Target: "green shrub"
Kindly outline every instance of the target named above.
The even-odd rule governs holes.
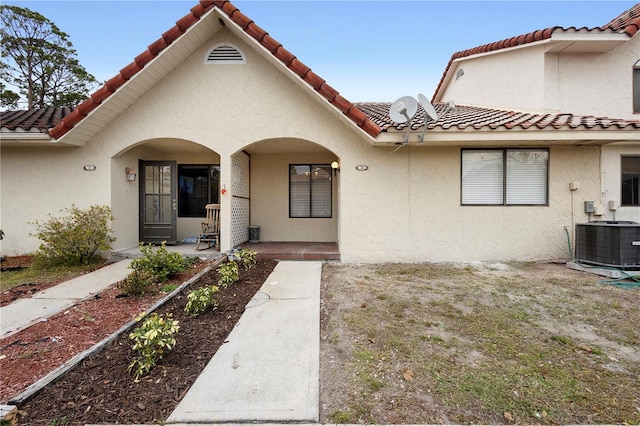
[[[172,350],[176,343],[174,335],[179,329],[179,321],[173,320],[171,314],[167,314],[167,319],[156,313],[152,313],[143,323],[142,325],[129,334],[129,338],[135,342],[131,350],[136,350],[138,354],[130,364],[128,370],[136,375],[134,381],[138,382],[140,377],[148,373],[157,363],[162,357],[165,350]],[[137,318],[138,321],[144,318],[144,313]]]
[[[84,210],[73,205],[65,210],[61,210],[69,215],[55,219],[49,214],[50,219],[40,225],[37,221],[33,223],[36,227],[36,233],[32,235],[43,241],[36,255],[40,263],[71,265],[87,264],[96,258],[96,253],[100,250],[111,250],[111,243],[116,239],[109,234],[113,231],[109,228],[109,223],[114,219],[111,209],[106,206],[100,206],[94,205]]]
[[[140,243],[140,249],[142,256],[133,260],[130,266],[134,270],[146,272],[154,276],[156,282],[162,282],[167,280],[178,273],[187,269],[192,264],[193,260],[186,259],[182,254],[175,252],[168,252],[164,242],[155,250],[151,244],[147,245]]]
[[[150,292],[153,288],[154,280],[154,276],[147,271],[135,270],[130,273],[127,276],[124,280],[119,283],[119,287],[123,293],[132,296],[142,296]]]
[[[220,266],[217,271],[219,275],[219,279],[218,283],[220,287],[226,288],[237,281],[239,277],[239,271],[238,264],[232,261],[229,261]]]
[[[188,301],[184,309],[190,316],[197,316],[200,314],[205,312],[210,306],[217,307],[217,300],[212,297],[219,290],[217,286],[211,286],[209,287],[203,287],[192,291],[187,295]]]
[[[255,251],[248,249],[241,249],[237,254],[245,270],[249,270],[253,268],[256,264],[257,260],[256,259],[257,254]]]

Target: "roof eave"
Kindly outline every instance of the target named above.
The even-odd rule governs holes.
[[[419,142],[419,138],[422,133],[422,129],[410,132],[408,145],[413,146],[431,147],[454,146],[492,146],[511,147],[540,145],[553,146],[601,145],[624,142],[640,145],[637,136],[637,129],[633,128],[626,129],[591,129],[587,128],[567,129],[523,129],[489,128],[477,129],[472,126],[462,129],[430,129],[426,131],[423,144]],[[379,147],[390,147],[402,145],[406,132],[398,131],[393,131],[380,134],[373,145]]]
[[[48,133],[38,132],[26,132],[4,131],[0,131],[0,146],[6,147],[13,146],[51,146],[55,145],[60,146],[69,146],[68,144],[60,143],[53,138]]]

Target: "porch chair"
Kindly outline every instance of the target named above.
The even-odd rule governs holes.
[[[201,243],[207,243],[207,249],[215,246],[216,250],[219,250],[219,239],[220,217],[220,204],[208,204],[205,206],[206,214],[206,222],[201,222],[202,230],[198,237],[196,248],[196,250],[202,250],[199,248]],[[201,249],[204,250],[205,246]]]

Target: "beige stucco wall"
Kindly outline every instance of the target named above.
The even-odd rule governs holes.
[[[633,66],[640,58],[640,37],[635,37],[629,41],[605,53],[589,54],[547,54],[545,61],[545,78],[548,83],[545,88],[546,105],[548,109],[577,114],[630,119],[640,119],[640,113],[633,114],[633,71]]]
[[[337,202],[338,196],[337,177],[332,180],[332,218],[289,218],[289,164],[329,164],[337,159],[330,151],[322,154],[273,154],[251,155],[251,224],[260,226],[260,241],[295,241],[334,242],[338,241],[338,213]]]
[[[93,204],[110,205],[110,160],[91,151],[74,148],[52,147],[29,147],[25,148],[3,147],[0,154],[0,179],[2,183],[0,193],[1,207],[0,228],[6,233],[0,244],[2,255],[11,255],[34,251],[40,242],[37,238],[29,236],[37,230],[31,222],[47,220],[49,213],[57,217],[63,215],[62,210],[74,204],[81,208],[86,208]],[[92,172],[83,171],[83,165],[96,165],[96,170]]]
[[[400,150],[393,154],[384,149],[374,149],[363,151],[361,156],[346,167],[341,168],[340,182],[341,192],[341,253],[343,262],[465,261],[517,259],[560,259],[569,258],[565,225],[570,232],[574,224],[589,219],[582,212],[583,202],[599,195],[599,147],[576,147],[552,148],[550,152],[550,165],[549,206],[524,207],[508,206],[460,206],[460,147],[434,148],[414,147]],[[580,181],[580,189],[572,194],[568,187],[571,181]],[[368,164],[370,170],[360,173],[354,169],[355,164]]]
[[[300,88],[288,77],[228,31],[224,30],[214,36],[173,72],[140,97],[135,103],[82,147],[65,149],[33,148],[3,148],[2,165],[2,226],[6,234],[1,246],[3,253],[31,251],[37,249],[37,240],[24,238],[30,229],[25,220],[44,219],[48,211],[56,211],[75,202],[79,205],[110,204],[116,217],[113,226],[118,239],[112,246],[117,249],[137,246],[138,240],[138,182],[127,182],[124,171],[127,166],[137,168],[138,159],[157,160],[170,159],[190,164],[221,163],[221,184],[230,189],[231,155],[257,142],[269,140],[276,145],[281,138],[311,141],[326,148],[333,162],[344,151],[366,143],[337,112],[331,112],[326,102]],[[214,45],[221,42],[232,42],[246,54],[247,65],[204,65],[204,54]],[[307,226],[290,227],[290,240],[316,239],[320,241],[337,241],[337,221],[335,217],[328,224],[315,229],[312,236]],[[169,151],[154,147],[155,141],[197,144],[210,150],[210,156],[182,154],[174,147]],[[220,199],[222,207],[222,250],[231,248],[231,225],[230,192]],[[180,219],[178,238],[194,236],[200,220]],[[96,172],[83,172],[83,164],[96,164]],[[269,227],[265,221],[265,234],[269,236]],[[5,206],[7,199],[12,207]],[[319,159],[328,158],[324,153]]]
[[[544,82],[541,78],[545,66],[542,46],[530,46],[526,49],[517,49],[505,50],[499,54],[481,55],[464,59],[454,62],[455,68],[450,72],[453,77],[441,98],[444,101],[453,100],[456,104],[475,105],[507,109],[536,110],[540,108],[544,100]],[[461,68],[464,74],[459,78],[454,78]]]
[[[459,104],[476,105],[521,111],[544,112],[558,112],[629,119],[640,119],[640,114],[634,114],[632,106],[632,68],[640,58],[640,37],[635,37],[604,53],[546,53],[546,44],[533,44],[522,47],[469,57],[454,62],[451,81],[441,97],[442,101],[453,100]],[[457,80],[455,75],[461,68],[465,74]]]
[[[203,44],[199,50],[81,148],[3,148],[1,162],[1,226],[6,235],[2,243],[2,254],[35,250],[38,241],[25,236],[33,229],[26,222],[46,218],[46,214],[71,205],[110,204],[116,217],[113,226],[118,238],[113,249],[137,246],[138,237],[138,183],[125,180],[125,167],[134,167],[139,174],[138,160],[171,160],[189,164],[221,163],[221,185],[231,188],[231,155],[257,143],[266,144],[251,157],[251,223],[261,226],[261,240],[316,241],[338,241],[343,262],[383,262],[557,259],[568,256],[565,227],[571,230],[574,223],[588,220],[582,211],[582,202],[600,198],[600,147],[570,147],[550,148],[550,206],[530,207],[460,207],[460,148],[404,147],[393,153],[389,147],[371,147],[355,128],[326,107],[326,102],[302,89],[278,69],[252,51],[250,47],[225,31]],[[295,162],[329,162],[338,159],[341,171],[334,177],[333,219],[288,219],[288,164]],[[203,55],[215,44],[224,41],[233,43],[245,51],[247,65],[204,66]],[[231,193],[222,196],[222,251],[231,248]],[[198,226],[198,219],[179,219],[179,239],[191,235]],[[580,182],[580,189],[572,193],[568,190],[570,181]],[[301,141],[302,149],[293,148],[282,141]],[[98,166],[94,173],[81,170],[86,163]],[[311,142],[323,148],[310,153],[306,149]],[[356,171],[356,165],[368,165],[367,171]],[[488,91],[481,98],[490,99]]]

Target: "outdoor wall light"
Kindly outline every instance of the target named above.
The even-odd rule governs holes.
[[[337,171],[338,173],[340,170],[339,163],[336,161],[335,161],[331,163],[331,167],[335,175]]]
[[[83,170],[88,171],[95,171],[97,166],[90,164],[83,166]]]
[[[135,181],[136,177],[136,173],[135,172],[132,168],[126,167],[125,170],[126,176],[128,181]]]
[[[368,170],[368,165],[358,165],[354,168],[358,171],[364,171]]]

